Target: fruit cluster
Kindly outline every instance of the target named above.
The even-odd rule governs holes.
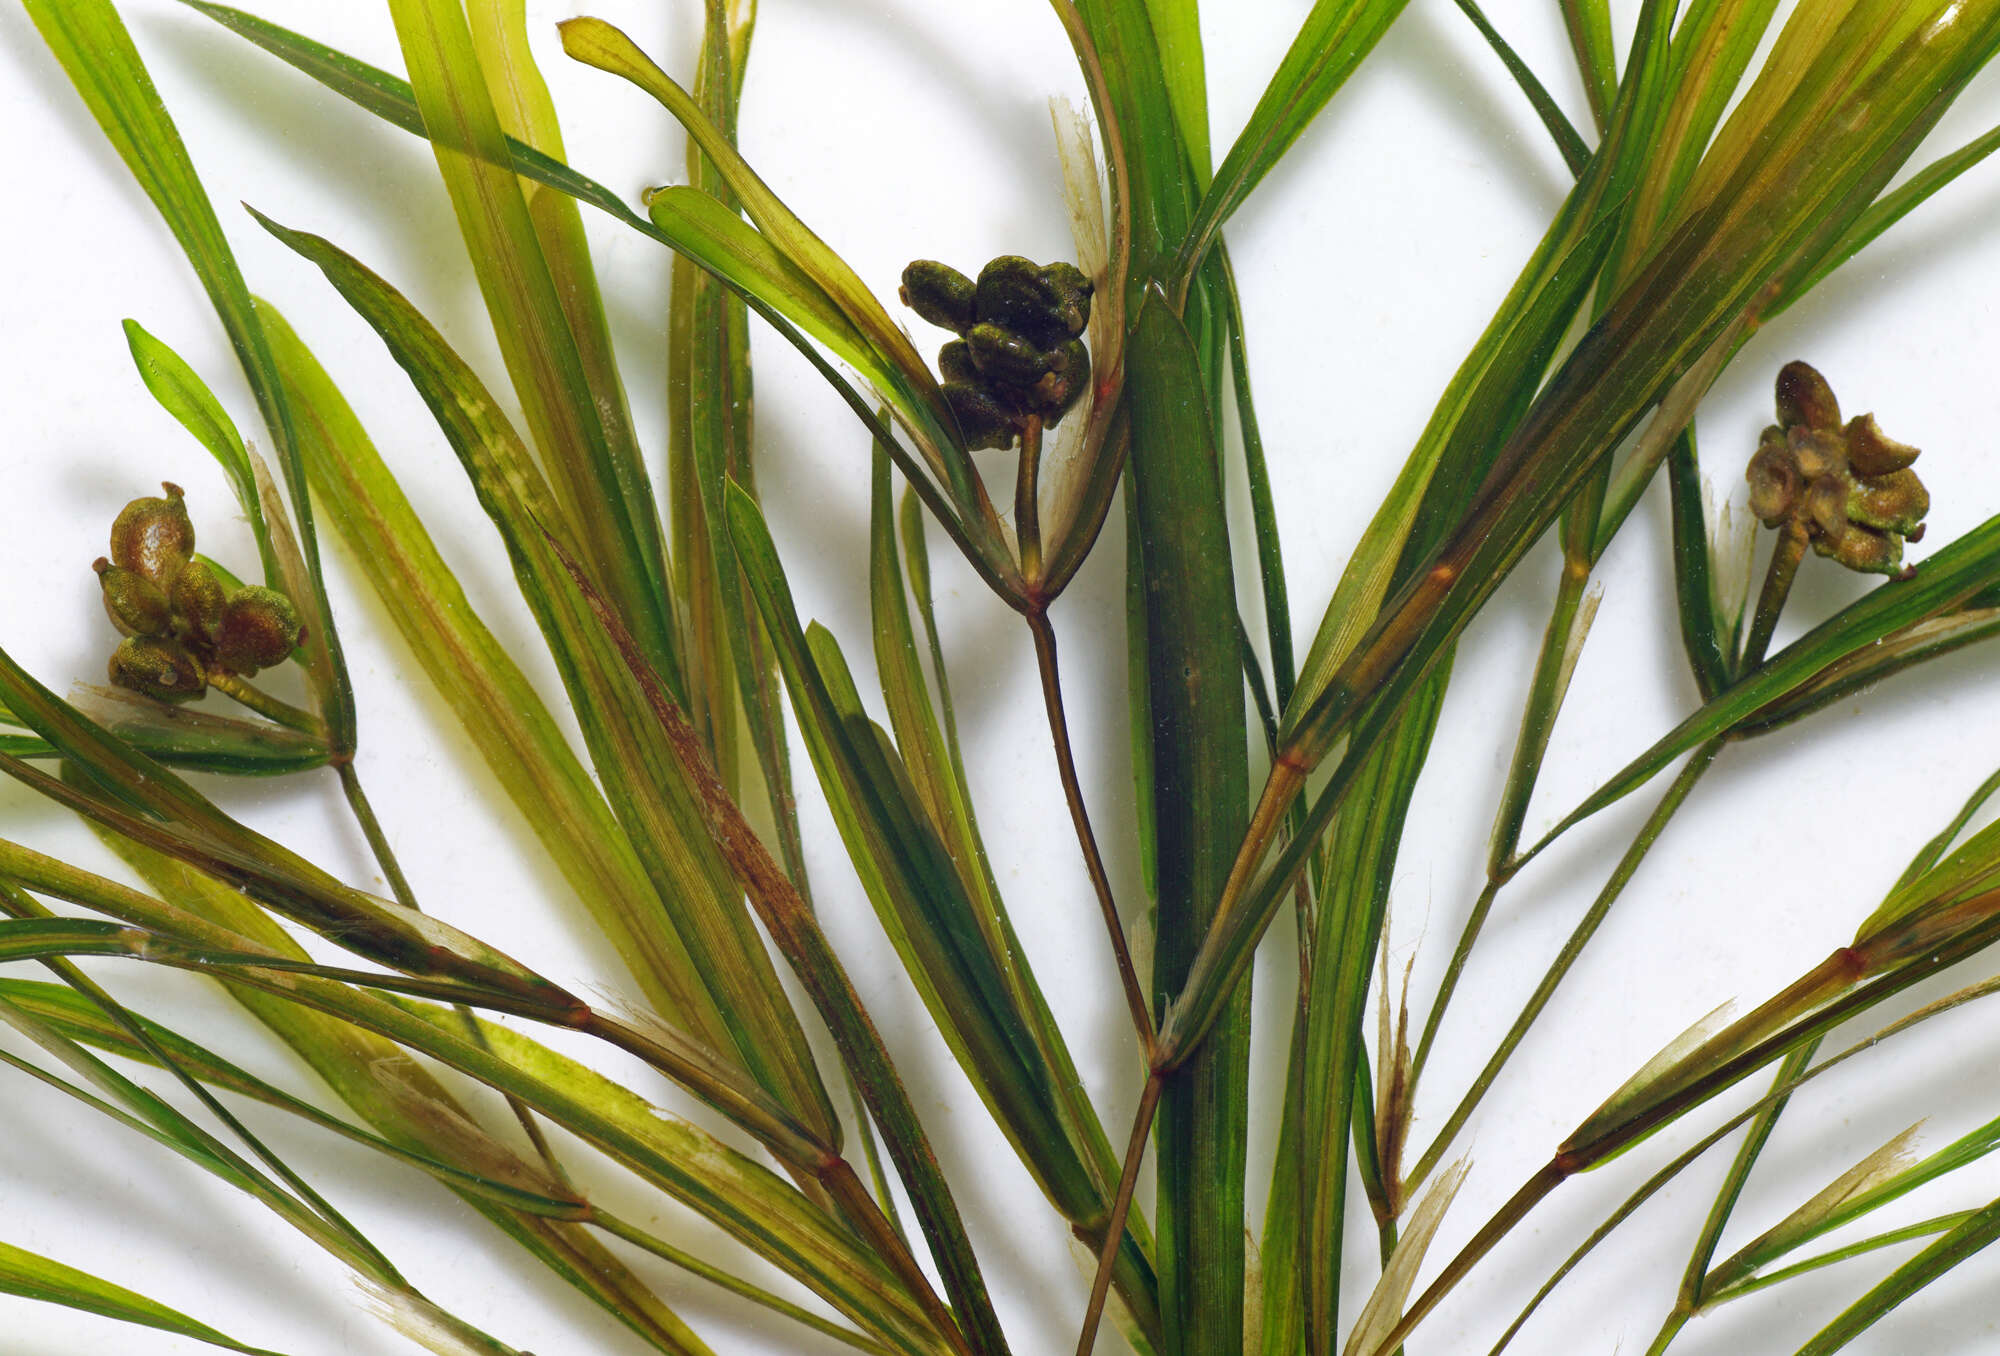
[[[1802,526],[1815,551],[1857,571],[1893,574],[1900,570],[1904,542],[1920,540],[1930,495],[1911,467],[1920,451],[1883,436],[1872,414],[1860,415],[1842,425],[1838,403],[1821,373],[1796,360],[1782,368],[1777,381],[1778,424],[1766,428],[1747,470],[1752,511],[1767,527]]]
[[[913,261],[904,271],[900,296],[923,319],[960,336],[940,348],[938,362],[944,394],[968,448],[1007,448],[1034,420],[1045,426],[1059,422],[1089,386],[1090,359],[1081,337],[1089,319],[1093,284],[1079,268],[1061,261],[1041,268],[1026,258],[1008,255],[989,261],[975,282],[946,264],[928,260]]]
[[[164,498],[140,498],[124,506],[111,530],[110,557],[94,561],[108,615],[126,639],[115,649],[108,667],[112,684],[166,702],[186,702],[202,696],[212,676],[226,674],[249,677],[288,658],[304,639],[304,629],[291,602],[281,593],[259,586],[227,587],[213,566],[194,556],[195,534],[179,487],[167,482]]]

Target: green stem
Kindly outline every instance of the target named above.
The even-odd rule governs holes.
[[[1594,611],[1583,606],[1591,569],[1586,547],[1570,541],[1569,525],[1589,522],[1596,516],[1595,496],[1587,496],[1573,507],[1566,527],[1565,558],[1495,822],[1487,864],[1487,880],[1463,928],[1429,1011],[1412,1063],[1412,1090],[1422,1073],[1464,969],[1499,892],[1523,864],[1515,856],[1529,802],[1545,758],[1556,717],[1567,694],[1571,674]]]
[[[1021,433],[1021,450],[1015,486],[1015,526],[1022,575],[1031,589],[1040,583],[1042,572],[1042,548],[1040,522],[1040,461],[1043,438],[1043,426],[1040,418],[1030,417]]]
[[[1936,1217],[1867,1238],[1764,1275],[1750,1278],[1719,1290],[1704,1300],[1704,1310],[1807,1273],[1880,1249],[1957,1229],[1981,1212],[1966,1211]]]
[[[1803,519],[1795,519],[1783,528],[1769,564],[1738,669],[1739,673],[1747,672],[1762,663],[1807,544],[1806,526]]]
[[[1405,1189],[1413,1193],[1439,1164],[1449,1148],[1613,906],[1655,842],[1722,749],[1722,743],[1716,740],[1695,751],[1642,827],[1611,876],[1569,938],[1490,1059],[1413,1170]]]
[[[260,715],[276,723],[307,734],[324,735],[328,726],[318,715],[287,703],[265,692],[240,676],[225,671],[208,675],[208,685]]]
[[[397,901],[412,911],[423,912],[366,794],[350,757],[337,763],[337,774],[350,809]],[[569,1183],[569,1175],[556,1156],[537,1119],[520,1099],[508,1094],[506,1102],[537,1155],[559,1182]],[[461,1003],[455,1007],[462,1018],[468,1038],[483,1049],[491,1051],[484,1033],[471,1010]]]
[[[350,809],[397,901],[411,910],[420,910],[415,896],[354,769],[350,760],[338,763],[337,774]]]
[[[889,1349],[865,1335],[820,1316],[736,1276],[726,1270],[681,1249],[619,1217],[595,1208],[589,1221],[596,1227],[727,1291],[861,1351],[886,1356]]]

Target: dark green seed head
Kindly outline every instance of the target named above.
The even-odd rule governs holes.
[[[113,685],[165,702],[178,703],[197,699],[206,689],[206,680],[200,663],[174,640],[151,637],[131,637],[122,642],[113,653],[108,666],[109,678]]]
[[[1051,369],[1034,388],[1039,412],[1048,424],[1052,425],[1060,421],[1077,403],[1088,388],[1090,380],[1090,363],[1087,349],[1080,339],[1069,341],[1051,355]]]
[[[969,383],[949,383],[941,389],[957,422],[966,447],[971,450],[1004,448],[1014,441],[1016,431],[1013,420],[985,390]]]
[[[963,340],[952,340],[941,347],[938,356],[938,369],[943,383],[978,384],[979,375],[973,363],[968,343]]]
[[[183,490],[170,483],[162,483],[166,498],[142,498],[129,502],[117,516],[112,529],[110,559],[118,567],[136,572],[164,588],[194,553],[195,532],[183,502]]]
[[[980,274],[977,290],[977,320],[997,324],[1048,347],[1082,333],[1089,317],[1089,282],[1071,265],[1053,265],[1044,270],[1021,256],[1002,256],[991,261]]]
[[[1029,340],[997,324],[981,322],[967,332],[966,339],[972,364],[987,382],[1027,388],[1034,386],[1051,367],[1051,355]]]
[[[901,300],[929,323],[961,334],[974,323],[975,284],[963,274],[945,264],[930,260],[917,260],[908,265],[902,274]]]

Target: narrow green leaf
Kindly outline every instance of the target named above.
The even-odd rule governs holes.
[[[217,397],[177,352],[145,330],[136,320],[127,319],[123,325],[133,359],[144,383],[160,404],[204,446],[222,467],[247,518],[262,558],[266,585],[277,589],[283,586],[265,522],[262,503],[240,433]]]
[[[1339,1349],[1338,1304],[1343,1230],[1332,1223],[1344,1219],[1354,1096],[1363,1056],[1362,1028],[1405,819],[1430,747],[1449,674],[1442,673],[1420,690],[1419,697],[1377,745],[1360,773],[1357,795],[1337,820],[1324,852],[1325,872],[1318,895],[1311,984],[1303,1000],[1306,1029],[1298,1054],[1302,1109],[1298,1175],[1302,1237],[1312,1242],[1299,1261],[1307,1352],[1317,1355]],[[1390,1162],[1380,1167],[1399,1182],[1400,1164]]]
[[[618,29],[595,18],[576,18],[559,24],[566,53],[576,59],[629,81],[661,103],[685,129],[726,182],[760,232],[827,295],[868,343],[890,383],[884,394],[909,422],[957,504],[968,511],[984,501],[971,460],[952,432],[954,425],[936,382],[911,341],[843,259],[802,222],[739,155],[726,136],[682,88]]]
[[[108,0],[23,0],[31,18],[104,132],[173,233],[210,298],[242,366],[285,473],[311,588],[293,597],[316,621],[308,640],[308,671],[335,750],[351,753],[355,745],[354,701],[320,572],[314,527],[287,407],[243,277],[182,142],[125,27]]]
[[[658,897],[607,804],[517,663],[484,624],[338,388],[282,316],[260,301],[258,309],[298,421],[300,450],[312,487],[416,660],[474,743],[489,768],[660,1013],[698,1035],[713,1036],[724,1029],[692,958],[659,907]]]
[[[1179,992],[1247,823],[1247,732],[1228,538],[1208,411],[1192,393],[1199,391],[1198,360],[1188,334],[1156,289],[1141,308],[1130,351],[1133,479],[1144,556],[1149,685],[1153,703],[1154,812],[1158,828],[1159,916],[1153,985],[1162,1000]],[[1207,1353],[1242,1349],[1244,1282],[1244,1171],[1247,1140],[1248,992],[1242,991],[1205,1050],[1167,1082],[1158,1116],[1161,1298],[1170,1352]]]
[[[0,694],[19,717],[90,774],[92,793],[80,791],[9,756],[0,755],[0,770],[97,822],[239,886],[264,905],[321,932],[344,947],[415,974],[448,975],[554,1010],[576,1006],[577,999],[509,958],[444,923],[347,886],[276,843],[228,817],[175,774],[117,740],[37,682],[0,649]]]
[[[1020,1119],[1008,1133],[1039,1181],[1067,1181],[1079,1170],[1089,1178],[1088,1189],[1050,1190],[1051,1200],[1093,1251],[1101,1245],[1119,1170],[1118,1160],[1009,919],[981,837],[949,721],[948,687],[939,682],[947,723],[941,726],[931,701],[910,620],[898,554],[887,457],[878,448],[871,517],[870,572],[875,655],[900,763],[960,882],[966,908],[992,961],[1012,1012],[1018,1015],[1035,1047],[1035,1059],[1023,1063],[1052,1093],[1062,1127],[1060,1145],[1030,1139],[1031,1124]],[[1158,1335],[1159,1324],[1143,1223],[1134,1218],[1116,1279],[1130,1315],[1144,1333]],[[944,669],[930,612],[928,570],[920,555],[922,519],[909,513],[915,501],[905,499],[904,536],[917,544],[910,565],[940,679]],[[948,1002],[936,985],[917,975],[920,990]],[[957,1039],[953,1052],[966,1059],[970,1045]],[[823,671],[839,663],[837,650],[830,650]],[[1011,1118],[1005,1106],[999,1107],[1003,1123]],[[916,955],[905,945],[906,961]],[[976,1086],[985,1075],[972,1073]]]
[[[255,1356],[276,1356],[268,1349],[246,1345],[171,1308],[138,1293],[46,1257],[0,1241],[0,1291],[33,1300],[47,1302],[198,1340],[209,1345]]]
[[[574,1132],[813,1288],[858,1323],[904,1352],[935,1356],[948,1350],[874,1251],[859,1241],[852,1230],[767,1169],[686,1120],[652,1104],[584,1064],[560,1055],[508,1027],[482,1022],[469,1034],[460,1014],[447,1008],[368,993],[303,972],[283,973],[239,966],[217,975],[238,991],[251,990],[272,1010],[318,1016],[312,1030],[372,1033],[434,1059],[521,1101],[557,1125]],[[0,877],[36,892],[63,898],[190,946],[190,953],[271,950],[247,935],[13,843],[0,839]],[[334,1082],[365,1077],[366,1061],[350,1058],[314,1064]]]
[[[617,380],[601,320],[590,322],[591,300],[576,291],[593,281],[579,232],[552,216],[545,219],[551,238],[566,251],[565,277],[575,317],[567,309],[519,181],[511,170],[509,146],[459,0],[391,0],[390,7],[426,132],[443,176],[516,394],[565,516],[595,574],[625,611],[648,654],[678,689],[679,679],[658,522],[646,476],[616,394],[600,388]],[[523,132],[533,120],[545,138],[551,118],[521,111],[525,92],[513,104]],[[572,320],[596,336],[593,364],[587,361]],[[518,52],[510,90],[523,88]],[[600,393],[613,400],[610,419],[597,401]],[[600,390],[592,390],[591,370],[598,373]]]
[[[332,753],[324,738],[261,721],[254,722],[183,707],[168,707],[117,688],[86,688],[79,697],[114,736],[158,762],[173,768],[238,776],[282,776],[327,765]],[[0,751],[21,759],[50,759],[62,756],[57,746],[37,735],[0,729]]]
[[[1921,1289],[2000,1239],[2000,1200],[1981,1209],[1900,1267],[1850,1306],[1797,1351],[1796,1356],[1829,1356],[1847,1345]]]
[[[200,1045],[148,1019],[136,1019],[147,1037],[183,1072],[215,1088],[226,1090],[284,1111],[438,1178],[446,1185],[515,1209],[552,1219],[581,1220],[589,1218],[591,1208],[488,1138],[469,1120],[463,1122],[460,1151],[478,1146],[487,1156],[482,1163],[469,1152],[466,1158],[486,1171],[478,1171],[413,1148],[347,1122],[264,1081]],[[0,980],[0,998],[44,1023],[66,1039],[157,1066],[161,1061],[125,1027],[110,1018],[99,1004],[67,987],[43,982]],[[439,1128],[452,1125],[448,1115],[440,1109],[433,1121]]]
[[[660,625],[671,633],[668,569],[657,510],[618,370],[596,272],[575,200],[525,179],[521,187],[529,218],[573,339],[593,410],[603,427],[604,463],[597,473],[609,510],[618,518],[626,548],[635,552],[651,598],[663,610]],[[521,0],[475,0],[467,9],[474,49],[507,141],[527,144],[559,162],[567,158],[554,105],[530,50],[525,10]]]
[[[744,890],[840,1044],[843,1057],[886,1140],[948,1289],[963,1317],[957,1324],[932,1294],[902,1240],[870,1198],[860,1198],[866,1209],[852,1218],[906,1275],[939,1329],[959,1347],[981,1354],[1006,1350],[957,1207],[886,1048],[802,895],[777,865],[704,760],[700,743],[686,717],[650,672],[616,616],[600,596],[587,593],[587,579],[571,565],[571,574],[604,632],[624,658],[701,803],[706,825]],[[775,574],[781,594],[767,599],[761,591],[758,602],[783,662],[799,631],[773,547],[752,498],[733,484],[727,493],[731,532],[743,570],[754,588]],[[780,626],[774,603],[789,625]]]
[[[1824,673],[1867,653],[1893,635],[1932,619],[1946,617],[1991,585],[1993,562],[2000,557],[2000,517],[1977,527],[1918,565],[1909,578],[1878,587],[1795,641],[1693,713],[1566,815],[1526,856],[1539,851],[1568,828],[1630,793],[1689,750],[1752,722],[1768,707],[1779,709],[1793,694],[1809,689]]]
[[[1145,0],[1180,138],[1192,170],[1197,191],[1207,188],[1213,165],[1210,145],[1205,56],[1200,28],[1198,0]]]
[[[1927,200],[2000,149],[2000,126],[1933,162],[1892,191],[1882,196],[1861,215],[1829,253],[1825,259],[1789,292],[1776,309],[1781,311]]]
[[[1619,84],[1609,5],[1609,0],[1560,0],[1566,28],[1594,119],[1601,132],[1608,124]]]
[[[523,446],[478,379],[428,322],[396,290],[329,242],[264,220],[269,230],[317,266],[376,331],[425,399],[506,543],[519,586],[552,650],[610,802],[721,1019],[722,1030],[696,1029],[693,1034],[731,1057],[828,1141],[837,1139],[837,1119],[821,1085],[803,1034],[728,870],[715,851],[686,782],[630,672],[574,588],[551,543],[560,526],[556,511]]]
[[[1489,21],[1474,0],[1455,0],[1459,8],[1473,24],[1505,67],[1533,108],[1554,141],[1572,175],[1581,174],[1589,159],[1590,150],[1533,71]],[[1593,112],[1601,117],[1609,108],[1608,101],[1600,110],[1593,101]]]
[[[1225,156],[1202,199],[1176,263],[1181,275],[1189,275],[1207,252],[1221,226],[1304,131],[1398,17],[1408,0],[1317,0],[1244,127]]]
[[[515,172],[591,205],[696,262],[740,292],[751,307],[805,357],[875,437],[893,442],[867,403],[786,317],[792,307],[814,308],[812,300],[780,286],[767,294],[744,289],[755,275],[731,276],[739,265],[729,262],[734,243],[713,241],[695,230],[684,238],[670,233],[679,226],[671,219],[661,226],[634,212],[606,187],[523,143],[509,139],[507,145]],[[293,32],[239,11],[197,0],[183,1],[396,127],[420,136],[426,135],[409,83]],[[940,522],[989,586],[1004,597],[1018,596],[1019,577],[991,520],[981,515],[964,519],[907,450],[896,444],[898,462]],[[907,418],[915,416],[899,402],[897,408]],[[883,387],[885,398],[895,394],[892,387]]]
[[[1713,574],[1714,560],[1706,517],[1705,494],[1692,430],[1685,430],[1668,453],[1667,463],[1677,612],[1683,643],[1702,698],[1708,700],[1727,684],[1738,637],[1733,626],[1726,641],[1717,604],[1717,583]]]
[[[447,1157],[464,1150],[463,1125],[473,1124],[464,1107],[420,1064],[392,1042],[372,1032],[259,990],[222,981],[232,997],[290,1048],[345,1103],[390,1140],[428,1156]],[[686,1325],[584,1227],[508,1210],[485,1196],[460,1191],[460,1198],[563,1278],[669,1356],[708,1356],[705,1347]],[[209,933],[180,931],[176,935],[242,949],[257,948],[300,961],[308,957],[284,929],[241,894],[180,864],[106,832],[105,842],[177,909],[176,919],[214,925]],[[163,920],[128,911],[118,915],[159,925]],[[122,897],[128,903],[146,898],[131,892]]]

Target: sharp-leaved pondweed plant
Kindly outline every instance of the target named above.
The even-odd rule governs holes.
[[[2000,1115],[1977,1027],[2000,934],[2000,774],[1981,643],[2000,631],[1999,481],[1991,474],[1994,342],[1963,317],[1867,312],[1934,269],[1978,312],[1994,256],[1914,224],[1981,180],[1976,77],[2000,48],[1998,0],[1352,0],[997,0],[974,13],[707,0],[572,17],[528,0],[389,0],[254,13],[200,0],[26,0],[5,20],[21,145],[8,236],[19,296],[60,297],[66,232],[106,250],[58,316],[10,310],[6,629],[0,636],[0,1057],[16,1080],[0,1291],[77,1311],[72,1349],[487,1353],[860,1351],[895,1356],[1339,1356],[1516,1351],[1986,1351]],[[192,1257],[197,1290],[88,1244],[143,1213],[146,1252]],[[203,142],[216,123],[280,144],[315,197]],[[1486,160],[1432,157],[1385,109],[1466,129]],[[1452,258],[1497,181],[1525,231]],[[118,389],[148,412],[107,449],[80,393]],[[381,1324],[314,1298],[315,1268],[361,1286]],[[1337,157],[1347,144],[1404,162],[1392,182]],[[815,57],[790,30],[873,30]],[[1390,316],[1455,290],[1460,306],[1403,329]],[[885,111],[868,136],[836,135],[850,101]],[[1875,1136],[1934,1111],[1971,1129]],[[215,1192],[161,1220],[179,1174]],[[118,174],[119,235],[90,206]]]

